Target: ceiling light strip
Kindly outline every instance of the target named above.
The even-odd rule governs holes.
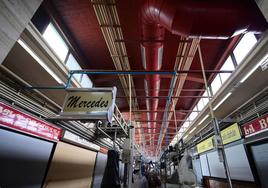
[[[53,71],[47,66],[45,62],[40,59],[35,53],[25,42],[20,39],[19,38],[17,42],[21,45],[22,49],[23,48],[35,59],[38,64],[42,66],[42,68],[43,68],[56,80],[59,84],[63,84],[64,82],[56,75],[54,71]]]
[[[215,111],[228,97],[233,93],[230,92],[216,105],[213,109]]]

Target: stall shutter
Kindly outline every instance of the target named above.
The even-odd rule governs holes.
[[[210,172],[212,177],[225,178],[226,178],[224,167],[223,163],[219,161],[219,157],[217,151],[214,151],[207,154],[208,161]]]
[[[231,174],[231,178],[235,180],[248,181],[254,181],[253,175],[251,171],[251,170],[246,154],[243,144],[239,144],[241,145],[237,145],[230,147],[225,148],[225,151],[228,164],[230,173]]]
[[[207,159],[207,155],[205,154],[204,154],[200,156],[201,168],[203,177],[204,176],[210,176],[210,173]]]
[[[197,179],[197,183],[200,184],[202,183],[202,175],[201,164],[200,159],[196,159],[192,161],[194,173],[195,173]]]
[[[1,129],[0,130],[0,187],[3,188],[40,188],[44,179],[50,155],[53,147],[53,143],[17,133]]]
[[[101,183],[103,178],[103,176],[105,169],[107,161],[107,154],[99,153],[97,155],[96,167],[95,168],[94,177],[93,188],[99,188],[101,187]]]
[[[96,152],[91,151],[65,143],[59,142],[57,145],[47,177],[44,188],[89,188],[91,187],[93,171],[94,169],[96,156]]]
[[[268,143],[263,143],[265,144],[260,144],[251,146],[251,148],[255,163],[258,173],[261,183],[263,188],[268,188],[268,180],[267,176],[268,172]]]

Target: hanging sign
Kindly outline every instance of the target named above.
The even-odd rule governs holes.
[[[112,118],[114,110],[115,105],[116,93],[116,87],[112,87],[114,88],[102,88],[80,89],[71,89],[67,90],[67,92],[61,114],[63,116],[70,116],[74,118],[89,119],[105,119],[109,121],[110,122],[112,122]]]
[[[242,129],[244,136],[248,137],[268,130],[268,114],[267,114],[263,116],[254,120],[253,121],[242,126]]]
[[[92,150],[98,151],[100,150],[100,146],[99,146],[88,141],[83,138],[68,131],[64,131],[64,133],[62,139],[63,140],[75,143],[82,146],[86,147]]]
[[[39,136],[39,137],[43,137],[52,140],[59,140],[59,138],[61,134],[61,129],[54,126],[44,121],[29,115],[13,108],[1,102],[0,103],[0,125],[3,125],[24,132]]]
[[[241,139],[241,136],[238,125],[237,123],[234,124],[228,127],[221,131],[221,135],[223,144],[227,144],[237,140]]]
[[[202,142],[198,144],[197,145],[197,150],[199,154],[212,149],[214,148],[213,141],[213,137],[215,136],[212,136]]]

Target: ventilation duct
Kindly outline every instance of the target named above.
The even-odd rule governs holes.
[[[205,0],[201,1],[195,0],[147,0],[142,8],[142,17],[143,23],[148,30],[142,34],[145,34],[156,27],[155,34],[156,35],[160,32],[160,28],[163,27],[173,33],[181,36],[194,38],[198,37],[205,38],[229,38],[247,31],[257,33],[263,32],[267,27],[267,23],[265,19],[254,0]],[[148,28],[148,25],[154,25],[154,27]]]

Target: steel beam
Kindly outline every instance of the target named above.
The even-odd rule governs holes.
[[[155,111],[149,110],[132,110],[132,112],[138,112],[142,113],[147,112],[165,112],[165,110],[153,110]],[[189,110],[176,110],[176,112],[199,112],[201,111]],[[174,112],[170,110],[171,111],[166,111],[169,112]]]
[[[159,127],[155,128],[145,127],[135,127],[135,129],[159,129]],[[172,128],[170,127],[167,129],[176,130],[176,128]]]
[[[70,87],[72,78],[74,74],[78,74],[95,75],[173,75],[171,81],[171,86],[169,92],[169,95],[168,99],[170,102],[172,93],[171,91],[173,91],[175,82],[175,77],[179,74],[198,73],[202,73],[202,70],[187,70],[171,71],[164,70],[158,71],[137,70],[125,71],[127,70],[98,70],[84,69],[82,70],[73,70],[69,71],[69,73],[67,81],[64,86],[40,86],[24,87],[27,89],[50,89],[54,90],[56,89],[60,90],[63,89],[67,89]],[[234,71],[218,70],[203,70],[207,73],[231,73]]]
[[[130,98],[138,98],[153,99],[162,99],[167,100],[168,98],[168,96],[134,96]],[[176,97],[171,97],[172,99],[175,98],[210,98],[207,96],[180,96]],[[116,98],[129,98],[129,96],[116,96]]]
[[[205,89],[182,89],[182,91],[188,92],[192,92],[205,91]],[[149,88],[146,90],[151,91],[157,91],[161,92],[161,91],[165,92],[163,91],[169,91],[169,89],[155,89]],[[131,87],[131,88],[136,90],[137,91],[145,91],[145,88],[139,88]],[[128,89],[130,88],[117,88],[117,90],[121,90]]]
[[[70,74],[107,74],[112,74],[116,75],[118,74],[129,75],[127,74],[134,75],[138,75],[155,74],[166,75],[171,74],[169,75],[179,74],[198,73],[202,73],[202,70],[179,70],[175,71],[165,70],[154,71],[140,70],[129,70],[131,71],[123,70],[102,70],[88,69],[85,69],[81,70],[72,70],[71,69]],[[207,73],[231,73],[234,71],[226,70],[204,70],[206,74]]]
[[[164,121],[160,120],[134,120],[137,122],[146,122],[144,123],[153,122],[160,122],[158,123],[167,122],[184,122],[187,120],[175,120],[177,121],[173,120]]]
[[[155,43],[164,42],[164,40],[150,39],[146,40],[142,39],[132,39],[128,40],[122,39],[117,39],[119,40],[115,40],[115,42],[120,43],[140,43],[144,42],[151,43]],[[187,40],[182,39],[178,40],[178,42],[187,43],[189,43],[193,41],[191,40]],[[178,57],[186,57],[184,56],[175,56]]]

